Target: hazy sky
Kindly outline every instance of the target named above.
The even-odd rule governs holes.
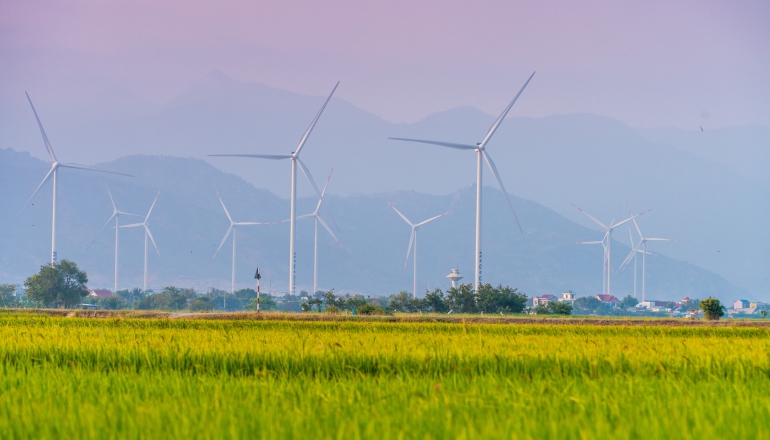
[[[337,79],[343,81],[336,95],[393,122],[416,121],[433,112],[468,104],[497,115],[533,70],[539,72],[512,114],[536,116],[585,111],[615,117],[635,126],[717,127],[757,123],[770,126],[770,1],[571,1],[357,1],[45,0],[1,0],[0,5],[0,93],[4,99],[22,94],[25,88],[52,95],[55,88],[77,90],[113,85],[121,86],[150,101],[160,104],[215,68],[239,80],[251,80],[302,93],[325,95]]]

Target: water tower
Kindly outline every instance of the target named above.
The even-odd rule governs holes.
[[[452,283],[452,289],[456,288],[456,283],[462,279],[464,278],[459,274],[458,269],[452,269],[452,271],[447,277]]]

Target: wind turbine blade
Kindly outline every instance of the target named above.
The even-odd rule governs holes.
[[[251,154],[210,154],[209,157],[237,157],[256,158],[273,160],[277,160],[288,159],[292,158],[292,155],[273,155]]]
[[[58,164],[54,164],[41,182],[28,200],[16,216],[14,220],[19,216],[45,183],[49,180],[52,174],[58,166]]]
[[[111,194],[111,192],[105,180],[105,186],[107,190],[113,207],[113,211],[114,213],[118,213],[119,212],[116,207],[113,197]]]
[[[324,222],[322,218],[318,217],[318,219],[321,224],[328,232],[337,243],[343,250],[346,250],[346,248],[334,234],[327,224]]]
[[[386,199],[386,203],[388,203],[393,210],[395,210],[401,218],[411,226],[414,227],[415,225],[410,222],[401,212],[397,210],[397,208],[388,201]]]
[[[318,188],[312,177],[311,173],[309,171],[302,161],[297,158],[297,162],[299,165],[301,170],[313,188],[318,198],[321,199],[322,197],[321,193]]]
[[[236,226],[259,225],[269,225],[281,223],[282,222],[233,222],[233,225]],[[283,221],[287,221],[289,220],[285,220]]]
[[[143,216],[135,214],[119,211],[117,211],[116,214],[121,215],[133,216],[138,217],[143,217]]]
[[[318,113],[306,131],[301,139],[299,144],[294,154],[296,158],[304,146],[309,136],[324,110],[339,84],[339,80],[329,95]]]
[[[630,239],[631,247],[634,248],[635,246],[633,242],[632,232],[631,231],[630,226],[628,226],[629,237]]]
[[[31,106],[44,141],[46,147],[53,162],[57,162],[57,160],[51,146],[43,127],[29,96],[25,90],[25,95],[26,95]]]
[[[587,244],[591,245],[596,244],[604,244],[604,241],[589,241],[585,242],[578,242],[575,244]]]
[[[488,132],[484,139],[480,144],[481,148],[484,148],[508,113],[523,91],[531,80],[535,73],[534,71],[517,94],[503,112],[494,123]]]
[[[230,222],[233,223],[233,221],[219,193],[216,191],[217,196]]]
[[[406,269],[411,251],[415,233],[415,231],[413,227],[410,235],[410,239],[408,247],[408,249],[405,261],[404,269]]]
[[[334,168],[332,168],[323,189],[321,193],[321,196],[319,200],[315,211],[313,212],[317,215],[321,206],[330,181],[331,176],[331,172],[332,174]]]
[[[424,221],[415,225],[414,224],[415,228],[421,226],[430,222],[434,220],[444,216],[450,213],[452,211],[448,211],[446,212],[441,214]]]
[[[640,216],[644,214],[646,212],[642,212],[632,217],[618,223],[614,225],[610,226],[610,229],[613,229],[618,227],[627,222],[631,221]]]
[[[86,250],[90,249],[90,248],[101,233],[106,226],[117,216],[117,213],[113,213],[113,215],[108,219],[92,241],[88,246]]]
[[[677,239],[658,238],[645,238],[646,241],[662,241],[673,242],[677,242],[682,241]]]
[[[232,223],[231,225],[228,229],[225,235],[212,258],[215,258],[223,245],[228,238],[233,228],[233,227]]]
[[[484,156],[485,160],[497,181],[501,188],[503,194],[512,212],[517,224],[520,231],[523,235],[523,230],[520,224],[519,220],[505,189],[502,181],[495,165],[491,158],[487,152],[483,150],[481,150],[482,155]]]
[[[100,172],[119,175],[131,177],[135,177],[133,175],[114,171],[106,170],[88,166],[78,164],[70,163],[63,163],[59,165],[62,166],[61,167],[84,170]]]
[[[641,244],[641,242],[634,247],[626,258],[621,264],[619,270],[623,270],[626,267],[633,257],[639,250],[639,248]]]
[[[412,142],[423,143],[442,146],[452,148],[463,150],[474,150],[479,147],[476,145],[462,144],[439,141],[425,140],[418,139],[400,138],[391,137],[387,139],[402,141]]]
[[[145,219],[144,223],[146,223],[149,218],[154,207],[156,203],[160,193],[160,190],[156,196],[156,197],[151,206],[150,210],[149,210]]]
[[[120,228],[129,228],[140,227],[144,226],[144,223],[133,223],[135,224],[121,225],[120,224]]]
[[[307,218],[316,217],[317,215],[317,211],[311,214],[307,214],[295,217],[295,220],[299,220]],[[284,220],[280,221],[282,222],[285,222],[290,220],[288,219]]]
[[[599,225],[604,229],[607,229],[607,226],[606,226],[602,223],[590,215],[581,208],[577,206],[573,203],[572,206],[573,206],[581,212],[587,216],[592,220]]]
[[[143,225],[158,255],[160,255],[159,251],[153,237],[151,232],[149,228],[145,225]]]

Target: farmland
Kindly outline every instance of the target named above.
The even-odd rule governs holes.
[[[561,325],[522,323],[338,321],[182,319],[116,317],[96,319],[25,314],[0,314],[0,430],[6,438],[481,438],[770,438],[762,420],[770,419],[770,330],[763,328],[645,325]]]

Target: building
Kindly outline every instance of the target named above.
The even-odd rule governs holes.
[[[606,295],[602,294],[600,295],[596,295],[596,298],[602,302],[603,304],[607,304],[611,306],[612,307],[616,307],[620,302],[620,300],[613,295]]]
[[[103,298],[105,297],[109,297],[112,295],[111,291],[107,290],[88,289],[89,295],[87,296],[94,297],[99,297]]]
[[[558,300],[557,299],[556,295],[547,294],[537,297],[533,297],[533,307],[537,307],[539,305],[547,305],[549,302]]]
[[[557,300],[560,302],[568,302],[573,305],[576,300],[576,295],[571,291],[567,291],[562,293],[562,297]]]
[[[734,306],[733,308],[737,310],[742,309],[746,309],[751,308],[751,303],[747,300],[743,299],[739,299],[734,302]]]

